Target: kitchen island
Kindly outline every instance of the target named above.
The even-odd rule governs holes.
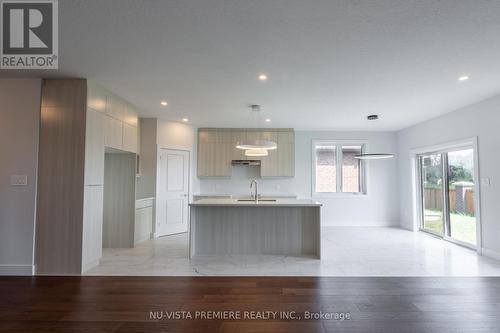
[[[321,230],[320,215],[321,203],[312,200],[283,198],[258,200],[223,198],[207,198],[190,203],[190,257],[204,255],[249,254],[263,254],[301,256],[311,256],[319,259],[321,255]]]

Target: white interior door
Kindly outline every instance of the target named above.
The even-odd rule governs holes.
[[[159,158],[158,190],[157,203],[157,235],[161,236],[187,232],[188,217],[189,179],[189,152],[178,150],[160,149]]]

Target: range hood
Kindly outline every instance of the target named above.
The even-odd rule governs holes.
[[[232,160],[232,165],[250,166],[259,166],[261,165],[261,161],[259,160]]]

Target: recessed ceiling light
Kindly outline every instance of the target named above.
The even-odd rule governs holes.
[[[165,101],[161,101],[160,104],[163,106],[167,106],[168,104],[169,103]]]
[[[459,81],[466,81],[470,79],[471,78],[467,75],[463,75],[459,77],[458,80]]]
[[[260,74],[259,76],[259,80],[264,81],[266,81],[268,78],[266,74]]]
[[[183,122],[187,122],[190,120],[187,118],[183,118],[182,120]]]
[[[265,122],[271,122],[271,119],[267,118],[266,120],[265,118]]]

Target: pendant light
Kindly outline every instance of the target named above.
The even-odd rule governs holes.
[[[388,153],[387,153],[364,153],[355,155],[353,157],[359,160],[369,160],[388,159],[392,158],[396,155]],[[379,115],[375,114],[371,114],[367,116],[367,120],[370,121],[376,121],[379,119]]]
[[[253,155],[247,155],[247,151],[245,153],[246,156],[267,156],[267,150],[272,150],[277,149],[277,143],[271,140],[265,140],[260,138],[252,140],[248,139],[237,142],[236,148],[246,150],[252,150],[248,153]],[[260,113],[261,109],[260,105],[255,104],[250,106],[251,110],[251,117],[255,115],[257,119],[257,128],[259,128],[260,120]],[[262,149],[266,151],[265,155]]]
[[[255,157],[268,156],[268,150],[264,149],[248,149],[246,150],[245,151],[245,156]]]

